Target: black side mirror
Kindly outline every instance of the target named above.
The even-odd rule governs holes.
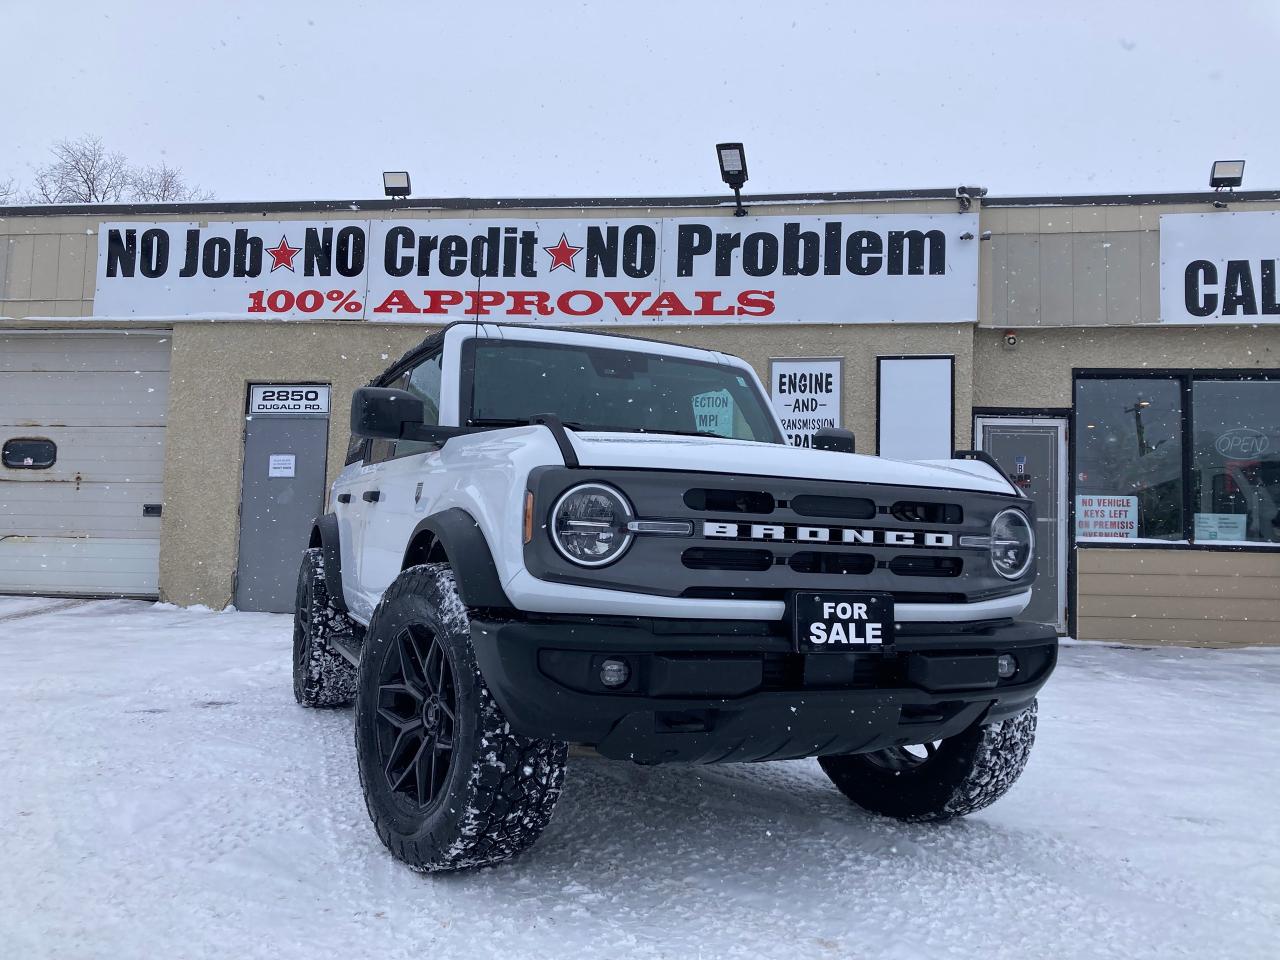
[[[824,427],[815,432],[813,442],[814,449],[851,453],[855,453],[855,437],[853,431],[831,427]]]
[[[399,440],[404,434],[406,425],[422,425],[425,413],[421,399],[406,391],[389,388],[364,387],[356,390],[352,399],[350,424],[352,435],[366,438]]]

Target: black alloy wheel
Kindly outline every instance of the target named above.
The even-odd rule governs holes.
[[[1038,712],[1037,702],[1032,700],[1025,710],[1002,720],[973,726],[949,738],[902,746],[895,746],[863,754],[820,756],[819,765],[841,792],[854,803],[868,811],[906,821],[945,821],[962,817],[988,806],[1007,792],[1022,773],[1034,743]]]
[[[408,624],[394,637],[395,653],[385,658],[379,680],[376,726],[379,760],[390,791],[423,808],[432,807],[444,794],[444,786],[453,759],[458,711],[453,667],[446,649],[434,633],[424,624]]]
[[[936,756],[943,741],[939,740],[919,744],[891,747],[863,755],[866,761],[882,769],[898,772],[910,770],[929,762]]]
[[[326,587],[322,551],[317,548],[310,548],[304,552],[300,568],[295,603],[292,670],[294,695],[299,704],[308,707],[334,707],[349,704],[355,695],[356,668],[328,644],[334,634],[350,632],[350,622],[333,607]]]
[[[471,612],[462,600],[452,568],[446,563],[432,563],[406,568],[385,591],[370,620],[361,652],[354,723],[356,758],[366,806],[377,833],[392,854],[415,869],[432,872],[466,869],[500,863],[529,848],[546,827],[563,784],[566,743],[516,735],[485,682],[473,648]]]

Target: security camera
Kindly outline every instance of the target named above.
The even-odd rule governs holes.
[[[1015,331],[1006,331],[1003,338],[1004,342],[1007,347],[1016,347],[1018,342],[1018,337]]]
[[[958,202],[960,211],[965,212],[971,208],[973,198],[980,198],[985,196],[987,192],[986,188],[978,186],[970,186],[960,185],[955,190],[955,195]]]

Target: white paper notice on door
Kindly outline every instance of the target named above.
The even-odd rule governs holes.
[[[292,454],[269,454],[268,474],[269,478],[295,478],[296,455]]]

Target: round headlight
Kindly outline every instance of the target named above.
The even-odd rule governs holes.
[[[992,520],[990,552],[993,567],[1001,576],[1011,580],[1018,579],[1026,573],[1034,558],[1034,535],[1026,515],[1018,509],[1005,509]]]
[[[553,542],[562,555],[576,564],[594,567],[603,566],[619,558],[629,546],[633,537],[626,527],[634,515],[630,505],[624,496],[614,488],[601,484],[590,483],[577,486],[565,492],[556,503],[552,512],[551,534]]]

